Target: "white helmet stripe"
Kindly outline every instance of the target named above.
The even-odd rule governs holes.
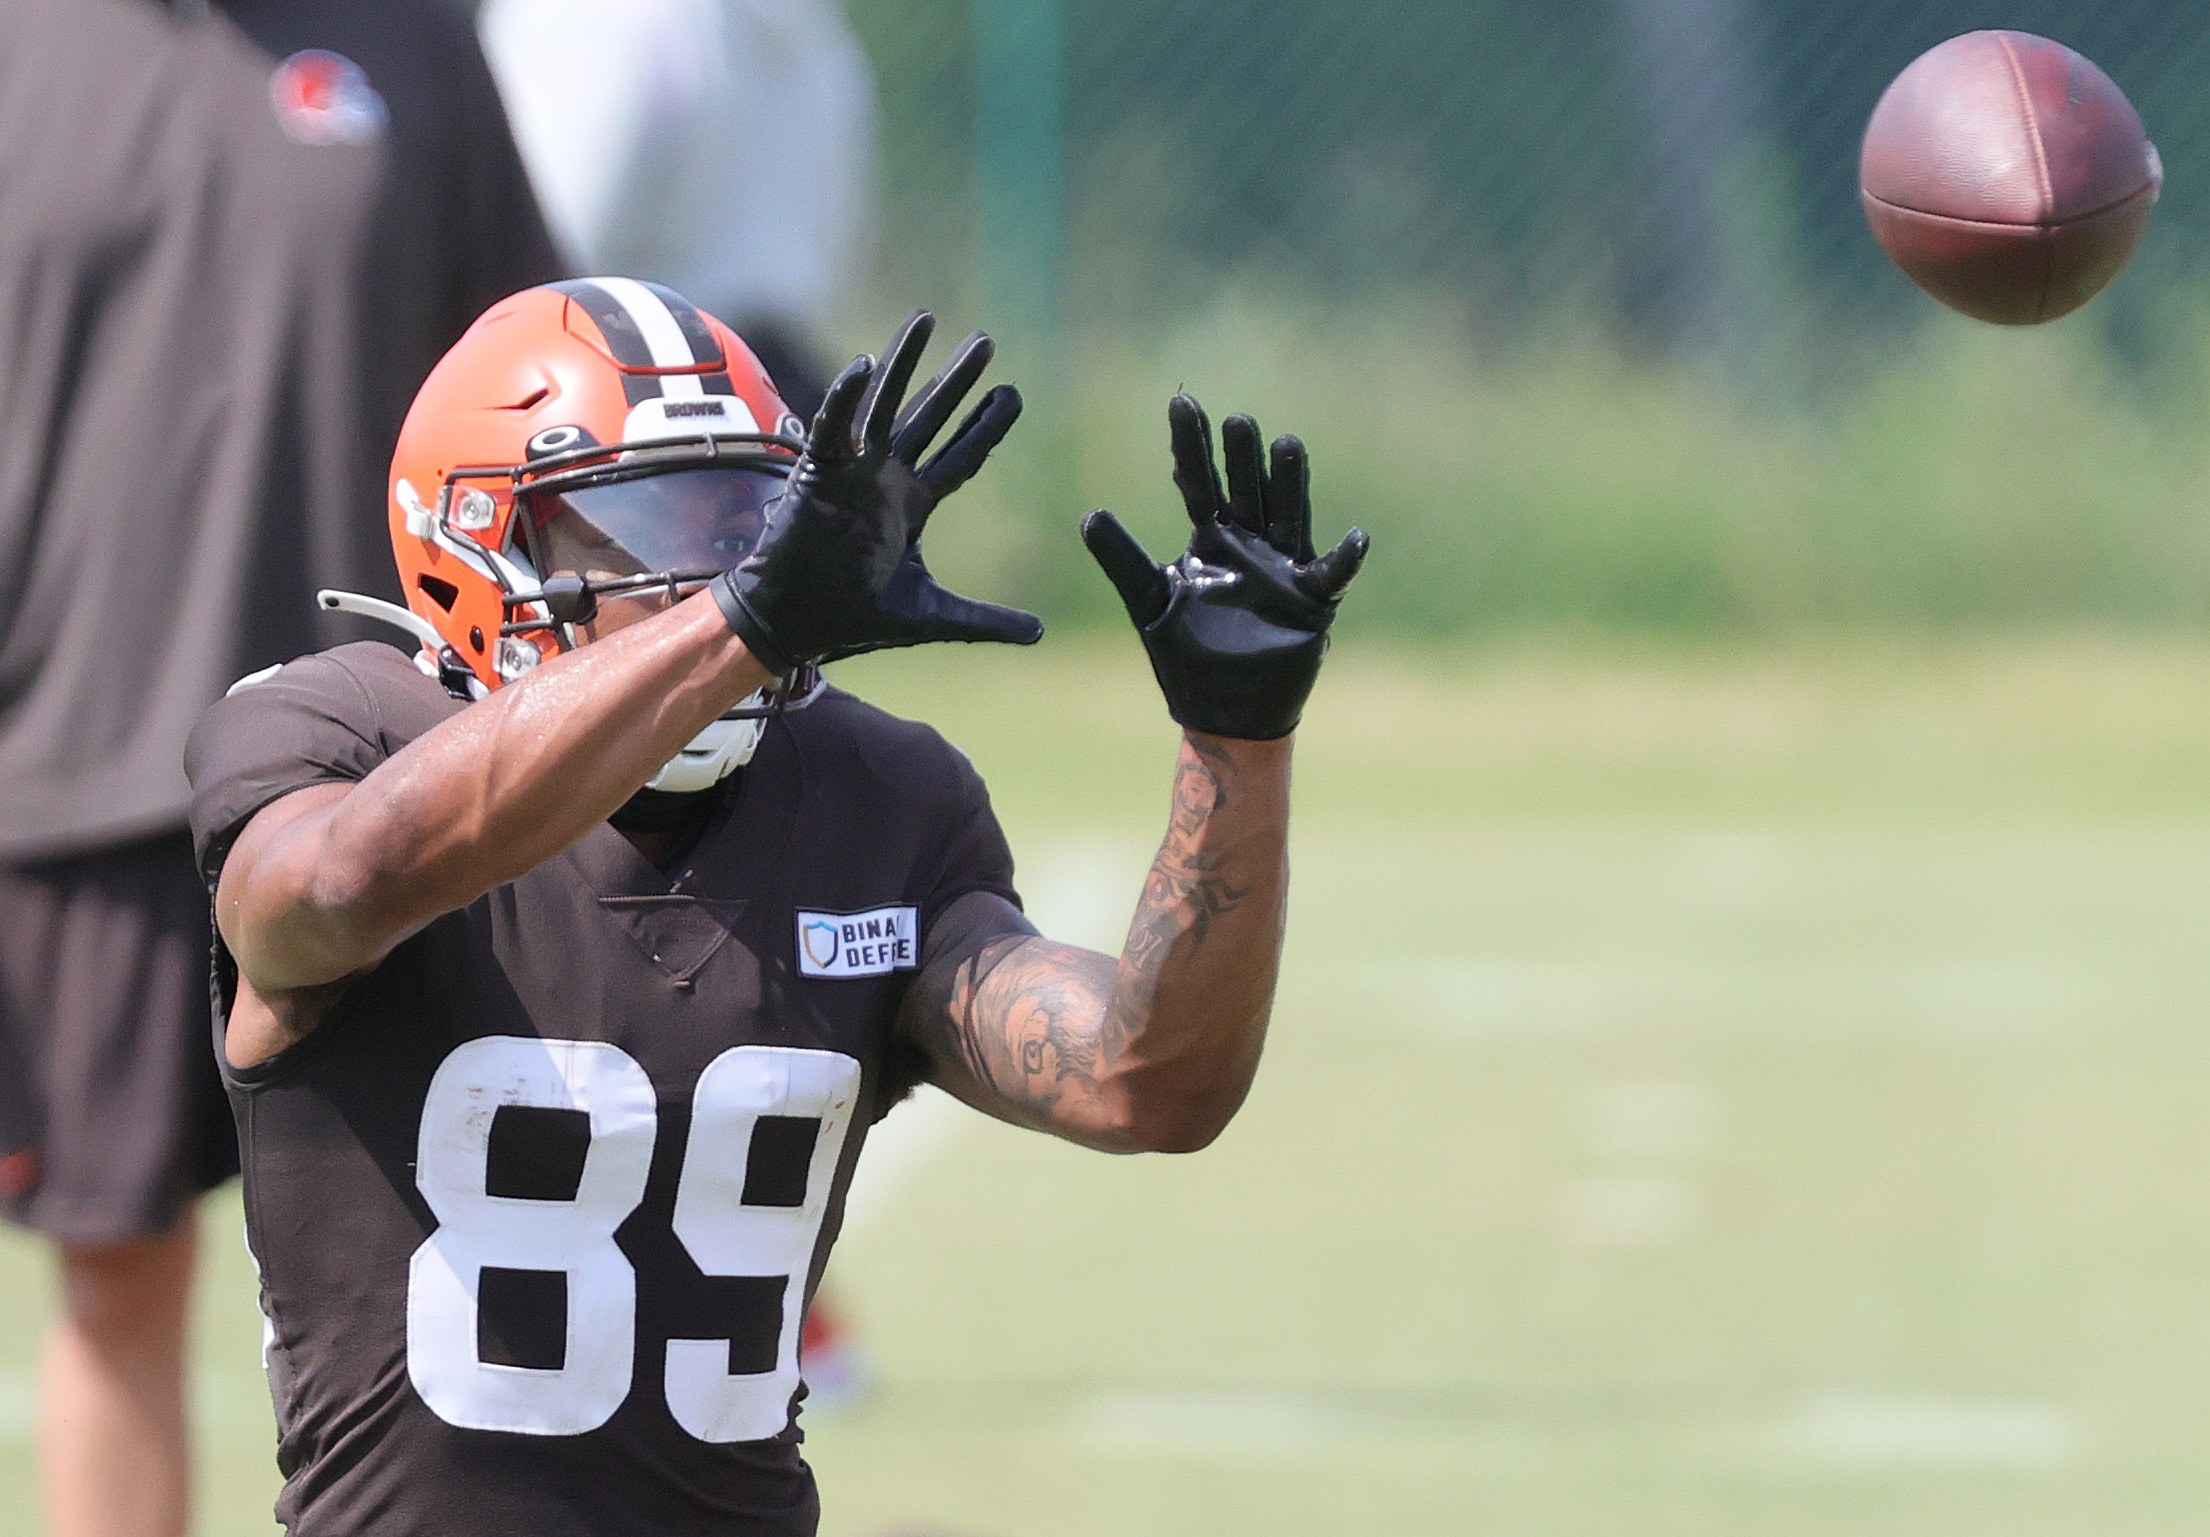
[[[681,325],[665,303],[644,284],[632,279],[604,277],[592,279],[592,283],[613,298],[635,324],[650,350],[653,368],[693,368],[700,363]]]

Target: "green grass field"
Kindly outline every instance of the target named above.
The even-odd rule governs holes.
[[[1503,649],[1337,657],[1301,748],[1294,929],[1272,1050],[1249,1109],[1214,1150],[1190,1159],[1111,1160],[917,1105],[897,1110],[833,1276],[882,1370],[874,1397],[811,1428],[832,1537],[1293,1537],[1366,1533],[1797,1537],[2196,1533],[2210,1513],[2210,853],[2210,645],[2081,639],[1807,644],[1791,651]],[[1069,937],[1110,943],[1158,832],[1173,742],[1132,642],[888,658],[845,669],[862,692],[939,723],[991,777],[1039,916]],[[234,1205],[211,1221],[203,1344],[206,1537],[264,1532],[274,1482]],[[29,1370],[44,1292],[33,1251],[0,1246],[0,1537],[31,1533]]]

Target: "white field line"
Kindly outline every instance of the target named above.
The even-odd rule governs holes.
[[[0,1445],[27,1443],[33,1436],[36,1403],[35,1378],[31,1372],[20,1370],[0,1370]]]
[[[2045,1403],[1899,1394],[1833,1392],[1814,1396],[1777,1424],[1732,1427],[1713,1442],[1713,1426],[1672,1419],[1642,1429],[1683,1434],[1706,1451],[1729,1443],[1762,1464],[1777,1449],[1787,1470],[1800,1473],[1878,1476],[1900,1471],[1935,1469],[2038,1474],[2074,1463],[2085,1450],[2085,1439],[2071,1415]],[[1525,1450],[1559,1435],[1536,1420],[1515,1422],[1509,1413],[1473,1418],[1392,1412],[1374,1405],[1360,1407],[1308,1392],[1189,1387],[1099,1393],[1076,1408],[1067,1428],[1093,1449],[1110,1454],[1197,1461],[1284,1461],[1342,1450],[1369,1457],[1377,1445],[1436,1438],[1461,1446],[1516,1445]]]
[[[1033,859],[1024,859],[1017,881],[1029,916],[1048,937],[1115,955],[1121,951],[1155,847],[1126,840],[1093,839],[1043,845]]]
[[[1083,1411],[1079,1428],[1082,1439],[1104,1451],[1198,1458],[1279,1458],[1311,1452],[1379,1430],[1356,1415],[1319,1399],[1293,1394],[1223,1390],[1104,1393],[1091,1401]]]
[[[1702,1219],[1703,1201],[1696,1187],[1685,1180],[1647,1175],[1574,1179],[1563,1187],[1559,1219],[1566,1242],[1585,1249],[1652,1250],[1677,1246],[1691,1235]]]
[[[1496,957],[1437,958],[1431,956],[1369,961],[1328,974],[1302,973],[1293,979],[1300,993],[1336,995],[1348,985],[1365,1000],[1364,1014],[1380,1009],[1405,1028],[1456,1038],[1594,1034],[1661,1021],[1910,1030],[1935,1035],[2004,1037],[2043,1030],[2096,1009],[2101,989],[2079,971],[2018,962],[1964,960],[1906,966],[1876,965],[1696,962],[1661,964],[1549,961]]]
[[[1718,1123],[1717,1096],[1710,1086],[1692,1080],[1624,1080],[1592,1086],[1581,1095],[1580,1111],[1581,1131],[1587,1150],[1598,1157],[1622,1161],[1695,1158],[1710,1151],[1717,1139]]]
[[[1792,1459],[1841,1470],[1864,1471],[1934,1467],[2043,1471],[2075,1460],[2084,1440],[2074,1420],[2058,1407],[2043,1403],[1835,1392],[1808,1399],[1776,1432],[1779,1448]]]

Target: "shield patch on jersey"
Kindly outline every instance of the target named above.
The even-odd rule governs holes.
[[[807,964],[806,970],[817,974],[826,972],[834,966],[839,948],[838,934],[836,924],[817,920],[801,925],[801,938]]]
[[[900,905],[849,913],[801,911],[796,914],[800,975],[831,978],[864,978],[917,969],[918,963],[917,908]]]

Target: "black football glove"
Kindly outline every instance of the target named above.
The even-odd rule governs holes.
[[[1246,740],[1274,740],[1294,731],[1320,668],[1337,603],[1367,555],[1369,536],[1355,526],[1333,550],[1316,557],[1311,540],[1308,463],[1302,442],[1286,435],[1273,443],[1271,473],[1264,462],[1258,426],[1247,416],[1232,416],[1223,423],[1226,491],[1215,468],[1210,423],[1194,398],[1177,394],[1168,409],[1177,484],[1194,527],[1188,550],[1170,566],[1159,567],[1109,511],[1093,511],[1081,524],[1085,544],[1114,584],[1141,636],[1174,720],[1190,730]]]
[[[934,326],[933,317],[918,310],[901,328],[880,366],[870,357],[857,358],[831,385],[786,488],[766,510],[764,531],[752,554],[711,584],[717,603],[756,659],[780,676],[800,667],[877,650],[942,641],[996,641],[1032,645],[1042,634],[1041,622],[1028,613],[962,598],[939,586],[923,564],[918,540],[936,506],[974,474],[1018,419],[1022,403],[1016,390],[1001,384],[986,394],[944,447],[922,466],[920,458],[994,356],[993,344],[979,332],[967,339],[901,415],[898,408]]]

